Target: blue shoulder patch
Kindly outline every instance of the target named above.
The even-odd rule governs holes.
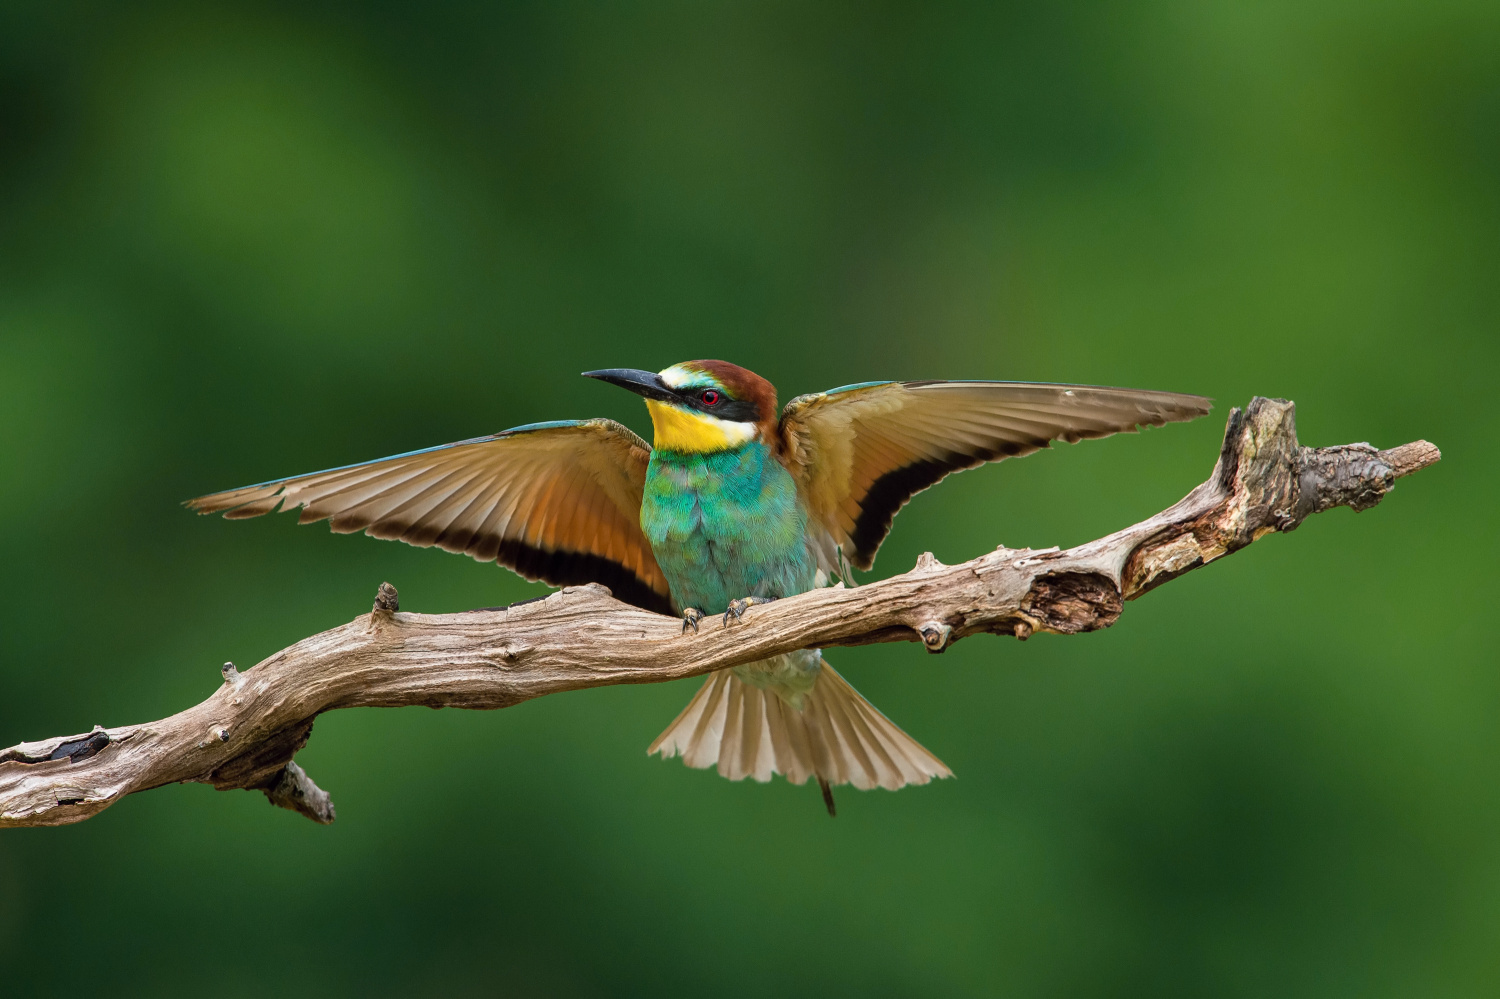
[[[873,381],[857,383],[838,387],[825,391],[823,395],[830,396],[856,390],[893,384],[893,381],[888,380],[886,381]]]
[[[560,420],[558,421],[547,421],[523,425],[507,429],[494,436],[498,437],[542,430],[581,426],[592,421],[582,420]]]

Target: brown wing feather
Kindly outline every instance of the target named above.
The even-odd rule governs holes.
[[[1210,400],[1199,396],[1090,386],[978,381],[912,381],[861,384],[795,399],[784,408],[780,425],[783,448],[813,516],[852,566],[868,570],[898,511],[916,494],[952,473],[990,461],[1032,453],[1057,440],[1073,442],[1194,418],[1209,412]]]
[[[220,512],[232,520],[301,507],[300,524],[328,520],[335,533],[355,532],[469,555],[480,561],[497,561],[527,578],[560,586],[596,582],[609,586],[618,598],[651,610],[671,612],[668,586],[639,527],[639,512],[650,447],[640,438],[613,420],[590,420],[519,428],[490,436],[353,466],[259,484],[193,499],[184,504],[201,514]]]

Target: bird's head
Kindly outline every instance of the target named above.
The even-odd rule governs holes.
[[[745,368],[720,360],[700,360],[678,363],[657,373],[634,369],[608,369],[586,372],[585,376],[595,378],[623,387],[644,397],[653,422],[656,449],[669,451],[706,453],[736,448],[758,437],[768,441],[776,425],[776,394],[772,384]]]

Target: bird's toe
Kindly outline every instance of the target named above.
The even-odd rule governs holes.
[[[776,599],[775,597],[764,597],[750,596],[731,600],[726,611],[723,616],[723,626],[727,627],[732,619],[737,620],[741,619],[745,611],[754,605],[769,603]]]

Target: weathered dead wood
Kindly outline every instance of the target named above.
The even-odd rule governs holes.
[[[1384,452],[1365,444],[1315,449],[1298,446],[1292,403],[1256,397],[1246,410],[1232,410],[1214,474],[1174,506],[1139,524],[1067,551],[998,549],[960,565],[946,566],[926,554],[909,573],[856,588],[831,587],[754,608],[739,623],[683,635],[680,622],[615,601],[601,585],[574,587],[507,608],[439,615],[400,612],[395,588],[382,583],[371,613],[286,648],[244,673],[225,663],[219,689],[201,703],[164,720],[27,743],[0,752],[0,826],[58,825],[87,819],[127,794],[185,780],[264,791],[271,802],[325,823],[334,819],[332,800],[292,761],[320,712],[358,706],[506,707],[542,695],[611,684],[656,682],[692,676],[802,648],[919,640],[933,653],[981,631],[1024,639],[1038,632],[1072,634],[1108,627],[1121,615],[1123,602],[1276,531],[1292,531],[1309,515],[1341,505],[1366,510],[1391,490],[1395,479],[1438,461],[1439,451],[1423,440]]]

